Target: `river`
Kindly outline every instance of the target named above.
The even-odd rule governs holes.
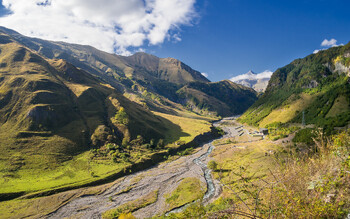
[[[117,207],[123,204],[143,197],[153,191],[158,191],[158,197],[156,202],[134,212],[133,215],[138,218],[145,218],[165,214],[164,210],[167,206],[164,195],[172,192],[179,184],[183,178],[190,177],[197,177],[202,183],[207,185],[207,191],[203,198],[203,203],[208,203],[215,199],[220,193],[221,189],[219,183],[211,177],[210,169],[206,168],[209,160],[209,155],[214,150],[213,141],[200,147],[197,152],[191,155],[181,157],[178,159],[167,163],[163,163],[147,170],[138,172],[118,180],[116,183],[101,194],[88,196],[79,197],[70,201],[48,216],[48,218],[63,218],[67,217],[82,218],[101,218],[101,214],[106,211]],[[226,133],[223,138],[233,137],[238,135],[238,131],[234,128],[237,126],[221,126]],[[170,212],[179,212],[188,206],[186,205]],[[226,119],[213,124],[219,126]]]

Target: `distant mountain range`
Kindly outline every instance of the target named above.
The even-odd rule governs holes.
[[[271,76],[273,72],[269,71],[265,71],[261,73],[257,74],[250,70],[250,71],[244,74],[236,76],[230,79],[232,81],[238,84],[240,84],[254,89],[255,91],[260,92],[264,92],[267,86]]]

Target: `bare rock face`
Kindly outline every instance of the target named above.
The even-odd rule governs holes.
[[[335,68],[334,71],[337,72],[349,74],[347,75],[350,76],[350,67],[348,67],[344,65],[340,62],[336,62],[335,64]]]

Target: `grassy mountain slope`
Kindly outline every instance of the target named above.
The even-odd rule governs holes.
[[[193,82],[188,84],[179,90],[178,93],[183,102],[190,108],[194,111],[199,112],[203,114],[229,116],[240,114],[244,112],[247,108],[255,102],[257,98],[256,93],[253,89],[240,85],[234,83],[228,80],[213,83],[209,83]]]
[[[159,79],[175,83],[182,84],[194,81],[201,81],[206,82],[210,81],[203,76],[199,72],[192,69],[178,60],[170,58],[163,59],[144,53],[137,53],[128,57],[107,53],[88,46],[58,42],[47,41],[35,38],[26,37],[16,32],[3,27],[0,27],[1,32],[11,35],[15,40],[31,49],[36,51],[44,57],[52,59],[64,59],[76,66],[100,77],[116,85],[122,83],[124,85],[131,82],[128,79],[152,81]]]
[[[242,109],[234,106],[239,101],[243,101],[245,96],[256,96],[255,92],[244,89],[232,83],[227,82],[211,83],[198,72],[177,60],[169,58],[162,59],[143,53],[128,57],[119,56],[102,52],[91,47],[29,38],[8,29],[0,27],[0,181],[2,186],[0,190],[0,200],[12,193],[20,194],[62,188],[72,188],[105,179],[134,165],[150,161],[160,153],[166,154],[169,148],[176,148],[192,140],[198,135],[211,130],[209,120],[218,115],[231,115],[231,110]],[[205,107],[213,112],[211,118],[197,114],[188,111],[183,105],[188,100],[177,91],[189,83],[195,83],[189,86],[198,97],[204,94],[209,97]],[[225,110],[218,107],[208,108],[215,105],[221,105]],[[236,92],[237,98],[228,98]]]
[[[93,179],[115,169],[119,166],[128,165],[133,161],[122,162],[124,156],[130,156],[131,151],[144,150],[144,154],[152,153],[151,149],[141,148],[142,144],[152,141],[156,143],[171,133],[175,133],[177,137],[172,139],[176,141],[182,136],[181,127],[162,117],[154,114],[145,107],[126,98],[114,88],[104,83],[94,76],[61,59],[46,59],[30,49],[18,43],[9,36],[4,34],[0,34],[0,159],[1,193],[12,192],[33,191],[58,186],[88,179]],[[106,143],[110,143],[121,146],[120,153],[115,154],[116,162],[112,163],[108,156],[100,156],[99,161],[90,160],[90,149],[103,147]],[[202,130],[206,130],[207,124]]]
[[[123,93],[126,98],[145,106],[154,111],[158,111],[174,113],[174,108],[184,112],[185,108],[182,106],[187,104],[188,101],[183,99],[183,96],[179,96],[179,90],[187,84],[194,82],[209,83],[209,80],[204,77],[200,72],[194,70],[178,60],[171,58],[161,58],[145,53],[137,53],[131,56],[121,56],[100,51],[93,47],[59,42],[54,42],[33,38],[26,37],[14,31],[0,27],[0,32],[10,35],[12,39],[39,53],[42,56],[49,59],[63,59],[77,67],[97,77],[106,84],[109,84]],[[197,110],[197,108],[193,108],[194,112],[222,116],[230,115],[242,112],[244,108],[236,109],[232,105],[243,105],[246,110],[252,103],[252,101],[245,101],[246,96],[249,100],[255,91],[249,92],[244,88],[236,86],[233,90],[231,86],[218,86],[220,93],[232,93],[236,98],[225,98],[226,104],[219,103],[217,101],[221,101],[219,93],[215,94],[215,89],[211,89],[209,96],[204,103],[213,106],[218,104],[222,106],[228,104],[230,106],[223,109],[217,107],[208,110],[216,112],[207,113],[207,110]],[[186,93],[193,91],[189,96],[198,96],[198,88],[194,89],[187,89]],[[205,85],[205,87],[214,87],[214,85]],[[227,82],[222,82],[219,84],[227,84]],[[187,110],[192,108],[187,106]],[[245,95],[241,97],[237,96]],[[233,110],[233,112],[228,111]]]
[[[305,115],[305,120],[307,124],[314,124],[322,126],[345,126],[350,119],[349,102],[350,104],[350,87],[349,83],[350,65],[350,44],[333,48],[310,55],[302,59],[298,59],[286,66],[277,70],[272,76],[265,93],[261,96],[257,102],[253,104],[241,118],[241,121],[254,125],[258,125],[262,127],[273,122],[294,122],[301,123],[303,110]]]

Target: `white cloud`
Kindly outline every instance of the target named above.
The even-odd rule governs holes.
[[[322,43],[321,42],[321,46],[326,47],[333,47],[338,46],[337,44],[337,40],[332,38],[333,39],[327,40],[329,39],[324,39]]]
[[[239,75],[231,78],[230,80],[234,82],[236,82],[242,80],[253,80],[264,79],[268,79],[272,77],[273,72],[269,70],[264,70],[266,71],[257,74],[253,74],[249,72],[245,74]]]
[[[201,73],[203,76],[207,78],[208,76],[208,74],[206,73]]]
[[[317,49],[312,52],[314,53],[312,54],[316,54],[321,51],[328,49],[330,47],[336,47],[345,45],[343,44],[337,44],[337,40],[333,38],[329,40],[328,39],[324,39],[321,44],[322,47],[326,47],[327,48]]]
[[[116,52],[120,54],[129,54],[129,47],[133,47],[137,48],[146,44],[155,45],[163,43],[167,39],[174,39],[176,42],[181,40],[178,33],[181,25],[191,25],[191,21],[197,16],[194,8],[195,0],[71,0],[67,1],[63,0],[3,0],[2,3],[6,8],[12,12],[9,16],[0,17],[0,25],[16,30],[25,35],[52,40],[64,41],[73,43],[86,44],[108,52]]]

